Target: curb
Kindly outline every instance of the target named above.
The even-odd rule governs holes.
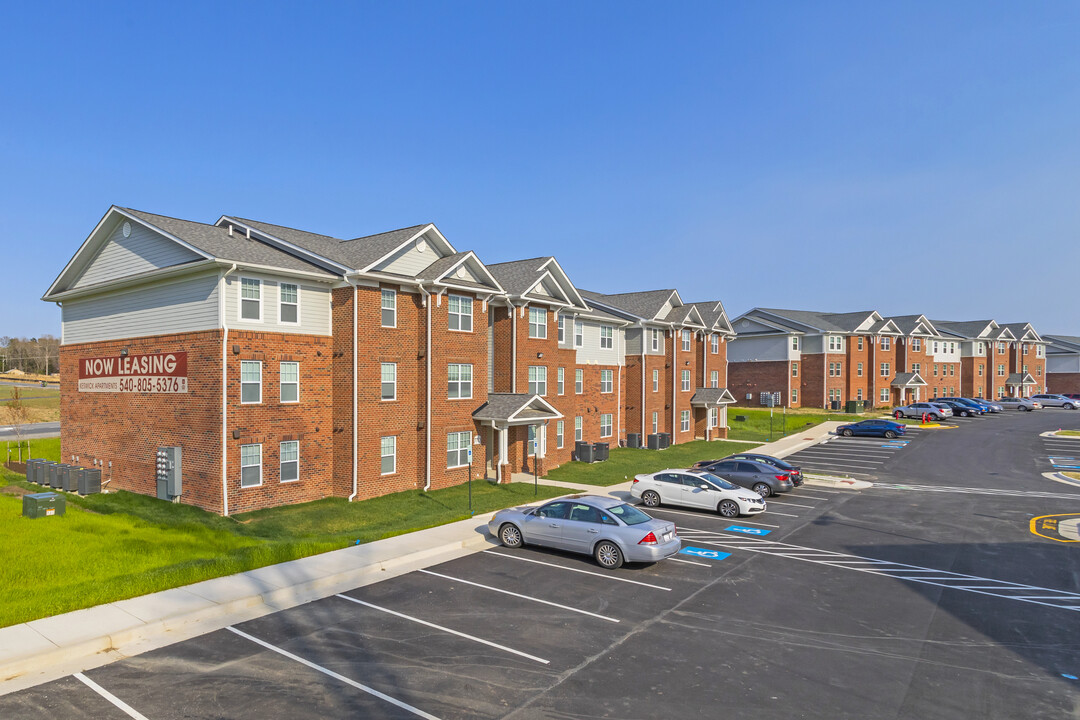
[[[872,482],[841,477],[813,474],[805,474],[804,484],[811,487],[815,486],[849,490],[858,490],[867,489],[873,486]]]
[[[1058,472],[1048,472],[1042,474],[1044,478],[1063,483],[1073,487],[1080,488],[1080,480],[1079,480],[1065,476],[1064,473]]]
[[[1039,436],[1044,437],[1052,437],[1057,439],[1068,440],[1072,440],[1080,442],[1080,436],[1060,435],[1056,434],[1061,430],[1057,431],[1045,431],[1039,434]]]

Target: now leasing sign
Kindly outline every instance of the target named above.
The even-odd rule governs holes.
[[[84,358],[79,361],[79,383],[78,388],[80,392],[138,392],[161,393],[187,393],[187,352],[175,352],[144,355]]]

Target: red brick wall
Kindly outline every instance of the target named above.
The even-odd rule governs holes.
[[[846,348],[844,365],[843,400],[859,398],[858,390],[862,390],[861,398],[867,400],[871,398],[875,369],[875,364],[872,358],[875,353],[880,353],[880,349],[872,349],[873,342],[871,336],[851,336],[846,339]],[[826,362],[826,374],[829,362],[836,362],[836,356],[830,355]],[[861,378],[858,373],[858,365],[861,361],[863,365],[863,373]],[[859,351],[858,343],[861,338],[864,347]],[[829,388],[834,386],[830,381]]]
[[[182,502],[217,512],[222,510],[221,475],[221,331],[166,335],[113,341],[60,346],[62,460],[88,467],[101,460],[102,480],[107,490],[125,490],[156,496],[156,451],[159,446],[182,446]],[[124,347],[132,355],[187,351],[189,392],[180,394],[78,392],[78,363],[81,358],[119,355]]]
[[[1080,393],[1080,373],[1059,373],[1051,373],[1047,375],[1048,388],[1048,392],[1053,393]]]
[[[824,391],[827,372],[827,360],[835,362],[833,358],[843,356],[827,356],[821,353],[812,354],[802,353],[800,363],[800,406],[805,407],[824,407],[826,403],[826,395]]]
[[[730,384],[728,386],[739,407],[760,407],[760,392],[781,392],[781,403],[788,403],[788,380],[791,364],[787,361],[756,361],[752,362],[736,362],[729,365]],[[803,368],[800,362],[799,377],[790,379],[794,387],[799,387],[801,395],[802,389],[796,384],[802,381]],[[748,393],[753,397],[749,400],[745,400]]]
[[[682,344],[682,330],[675,330],[672,346],[674,351],[676,414],[675,421],[676,425],[672,434],[672,443],[676,444],[695,440],[694,411],[691,405],[691,399],[697,387],[696,381],[700,376],[702,361],[702,348],[700,334],[690,329],[690,350],[684,352]],[[690,411],[689,429],[684,432],[681,428],[681,416],[683,411]],[[684,371],[689,371],[689,391],[682,390],[682,375]]]
[[[890,407],[892,402],[892,382],[901,370],[898,364],[898,344],[899,338],[890,336],[890,346],[888,350],[883,350],[881,346],[881,338],[879,338],[871,355],[872,361],[868,367],[869,373],[864,398],[871,401],[870,407]],[[888,388],[890,392],[890,400],[882,401],[880,397],[882,388]],[[889,363],[888,375],[881,375],[881,363]]]

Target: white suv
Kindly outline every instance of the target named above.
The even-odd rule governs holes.
[[[1080,401],[1057,394],[1036,394],[1030,397],[1034,401],[1036,401],[1045,407],[1061,407],[1068,410],[1076,409]]]

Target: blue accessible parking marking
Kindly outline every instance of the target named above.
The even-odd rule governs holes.
[[[680,550],[679,554],[685,554],[708,559],[718,560],[722,560],[730,556],[730,553],[719,552],[719,551],[693,547],[685,547]]]
[[[738,532],[750,535],[766,535],[772,531],[759,528],[755,528],[739,526],[733,526],[726,527],[724,531],[729,531]]]

